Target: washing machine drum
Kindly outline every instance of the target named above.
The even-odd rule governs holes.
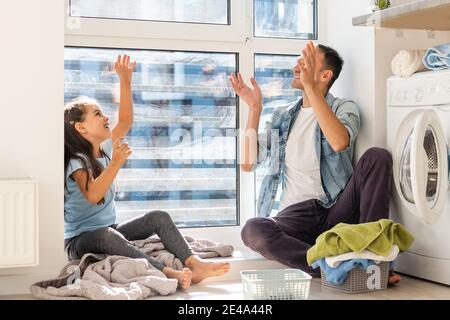
[[[446,139],[437,114],[433,109],[419,110],[410,114],[401,124],[395,141],[394,154],[394,178],[397,191],[404,205],[415,215],[429,224],[433,224],[437,222],[444,209],[446,202],[448,183],[448,155]]]

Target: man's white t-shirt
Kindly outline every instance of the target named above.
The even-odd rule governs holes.
[[[320,168],[320,163],[317,157],[315,142],[315,131],[317,127],[317,121],[315,113],[312,107],[307,108],[302,108],[290,131],[285,152],[285,164],[284,168],[285,184],[281,197],[280,206],[280,211],[292,205],[311,199],[319,199],[325,197],[321,181]]]

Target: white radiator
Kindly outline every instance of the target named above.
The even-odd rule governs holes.
[[[17,179],[0,179],[0,268],[9,268],[35,266],[39,263],[38,259],[39,255],[38,228],[38,190],[36,181],[28,178],[21,178]]]

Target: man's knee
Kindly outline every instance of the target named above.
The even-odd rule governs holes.
[[[246,246],[253,249],[257,249],[262,246],[264,246],[266,242],[268,233],[268,228],[270,228],[270,222],[265,218],[253,218],[248,220],[241,230],[241,236],[242,240]]]
[[[369,149],[363,154],[362,158],[366,161],[384,166],[388,166],[389,167],[391,166],[393,161],[391,155],[386,149],[374,147]]]

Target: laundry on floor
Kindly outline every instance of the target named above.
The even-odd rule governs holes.
[[[428,49],[425,54],[423,58],[423,63],[428,69],[436,71],[439,70],[450,69],[450,43],[445,43],[447,44],[442,44]]]
[[[154,267],[145,259],[136,259],[118,256],[110,256],[102,254],[85,254],[81,259],[71,261],[64,267],[57,278],[34,283],[30,288],[32,294],[36,299],[55,300],[91,299],[114,300],[139,300],[158,295],[170,295],[176,292],[178,284],[177,279],[169,279],[159,270]],[[153,257],[168,267],[178,270],[183,268],[182,262],[170,252],[166,250],[158,237],[153,236],[147,239],[134,241],[132,243],[143,252]],[[233,256],[234,247],[207,240],[196,240],[186,235],[186,240],[197,255],[202,258],[223,257]]]
[[[390,262],[390,269],[393,269],[393,264],[399,253],[407,250],[415,238],[400,224],[387,219],[382,219],[378,221],[361,224],[350,224],[340,223],[333,228],[323,233],[318,237],[314,246],[307,251],[307,263],[315,269],[320,267],[328,281],[338,285],[343,283],[351,270],[358,267],[366,271],[369,266],[377,264],[381,262]]]
[[[76,300],[81,299],[104,300],[138,300],[148,298],[157,295],[169,295],[175,293],[177,289],[178,283],[176,279],[169,279],[159,270],[150,265],[146,259],[135,259],[118,256],[111,256],[95,254],[85,254],[81,260],[74,261],[65,267],[58,278],[39,282],[34,284],[29,288],[34,298],[46,300]],[[73,262],[79,261],[78,265]]]
[[[153,236],[146,239],[132,241],[133,245],[146,254],[155,258],[161,262],[166,266],[170,267],[176,270],[182,270],[183,266],[182,262],[166,249],[158,236]],[[210,240],[200,239],[197,240],[188,236],[184,236],[185,239],[198,257],[205,259],[219,257],[228,257],[233,255],[234,250],[233,246],[215,242]]]

